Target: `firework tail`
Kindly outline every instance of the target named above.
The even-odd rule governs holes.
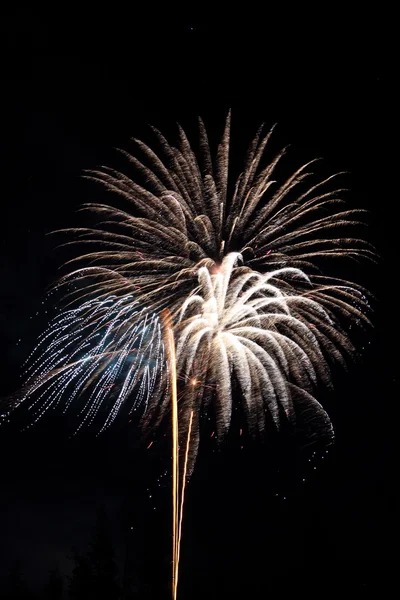
[[[190,448],[190,442],[192,425],[193,415],[193,411],[191,411],[190,415],[185,453],[183,474],[182,483],[180,503],[179,516],[178,536],[177,545],[176,565],[175,578],[175,585],[177,590],[179,570],[180,550],[181,537],[183,514],[184,499],[185,495],[186,481],[188,459]]]
[[[174,336],[171,315],[169,309],[162,310],[162,317],[164,325],[167,350],[170,368],[171,397],[172,413],[172,504],[173,512],[172,516],[173,530],[172,536],[173,540],[172,559],[172,599],[176,600],[177,594],[177,583],[176,579],[178,564],[178,513],[179,491],[179,456],[178,433],[178,418],[177,395],[176,361]]]
[[[172,573],[172,599],[176,600],[177,594],[181,536],[183,515],[183,511],[186,481],[188,459],[190,448],[190,443],[193,415],[193,411],[191,411],[189,420],[187,440],[184,458],[184,465],[181,491],[179,488],[179,465],[178,414],[177,381],[175,345],[171,314],[168,309],[164,309],[161,314],[164,326],[166,344],[170,368],[171,399],[172,411],[172,476],[173,534]]]

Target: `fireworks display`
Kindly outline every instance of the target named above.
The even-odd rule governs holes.
[[[66,307],[54,318],[28,362],[28,382],[17,404],[29,397],[34,422],[50,408],[58,406],[79,416],[78,429],[95,424],[101,432],[119,415],[139,410],[144,427],[155,428],[170,409],[168,365],[160,316],[163,309],[170,311],[175,340],[180,434],[185,439],[190,419],[192,443],[188,474],[192,468],[198,448],[202,413],[210,407],[215,417],[218,440],[229,430],[234,402],[241,402],[250,432],[263,432],[268,422],[278,427],[283,419],[296,427],[295,399],[300,397],[302,407],[319,415],[318,425],[331,436],[332,430],[328,416],[314,397],[318,382],[329,386],[331,362],[345,363],[355,349],[344,328],[348,323],[367,324],[365,290],[355,283],[329,276],[329,258],[374,258],[373,247],[349,232],[358,230],[363,218],[362,210],[347,210],[341,197],[342,189],[331,188],[336,175],[310,184],[312,161],[293,171],[280,185],[273,178],[285,154],[284,149],[267,162],[265,157],[272,131],[259,130],[248,150],[242,171],[235,183],[228,178],[230,139],[230,115],[214,157],[203,122],[199,119],[199,142],[195,152],[181,127],[176,145],[170,144],[158,130],[153,129],[155,150],[135,139],[136,156],[120,150],[135,178],[104,166],[85,174],[113,194],[114,206],[96,202],[83,206],[99,219],[92,228],[68,229],[69,243],[87,244],[89,250],[71,261],[69,273],[56,284],[65,297]]]

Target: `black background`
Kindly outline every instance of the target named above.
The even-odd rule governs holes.
[[[291,143],[293,156],[301,161],[323,155],[330,170],[349,170],[350,203],[371,210],[369,235],[382,257],[377,267],[366,269],[361,278],[376,296],[374,326],[360,364],[336,377],[334,394],[329,397],[337,438],[336,447],[322,461],[320,452],[312,463],[281,448],[272,456],[265,449],[229,447],[221,454],[208,444],[188,489],[182,556],[182,598],[251,593],[322,593],[390,589],[394,578],[391,562],[398,559],[397,437],[397,250],[396,115],[396,79],[389,13],[350,14],[336,5],[321,12],[273,14],[266,4],[260,13],[216,15],[199,8],[189,15],[172,8],[163,15],[154,7],[119,12],[111,7],[84,13],[65,4],[54,9],[17,7],[2,14],[2,90],[1,297],[0,317],[2,396],[18,388],[22,364],[45,322],[41,304],[46,286],[55,278],[63,257],[47,232],[79,222],[75,210],[93,191],[79,178],[83,169],[114,161],[113,146],[127,146],[129,136],[146,136],[148,123],[170,133],[176,120],[191,132],[200,114],[217,140],[228,108],[232,108],[233,141],[242,153],[260,123],[277,124],[276,147]],[[2,474],[0,489],[1,570],[3,574],[16,556],[22,559],[33,587],[39,587],[51,563],[58,562],[67,574],[69,547],[86,543],[97,505],[105,505],[110,515],[119,562],[123,560],[127,504],[130,509],[135,552],[144,565],[145,577],[159,582],[159,593],[168,587],[169,489],[156,480],[166,467],[154,444],[150,450],[133,448],[129,437],[115,433],[103,438],[68,441],[63,422],[55,418],[26,434],[0,429]],[[285,473],[276,475],[277,455],[282,451]]]

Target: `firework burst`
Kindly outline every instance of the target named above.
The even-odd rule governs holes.
[[[144,427],[156,427],[169,408],[167,365],[159,316],[164,308],[170,310],[175,337],[180,404],[180,425],[186,432],[189,417],[192,421],[193,463],[199,439],[201,411],[212,403],[219,439],[229,430],[234,394],[242,399],[250,431],[263,431],[268,420],[278,426],[283,419],[294,422],[294,398],[300,394],[304,405],[322,417],[323,426],[331,431],[328,417],[314,397],[318,382],[330,385],[330,360],[344,364],[355,349],[342,327],[348,320],[367,323],[365,290],[353,283],[329,276],[325,268],[321,271],[321,258],[373,259],[373,248],[363,240],[348,233],[362,222],[363,210],[347,210],[341,197],[342,189],[332,188],[335,175],[306,186],[314,160],[293,171],[280,185],[273,178],[286,150],[282,150],[266,164],[264,157],[272,131],[259,130],[247,152],[242,172],[235,182],[228,181],[230,122],[229,115],[214,159],[203,122],[199,120],[199,148],[196,154],[180,126],[177,145],[170,144],[158,130],[153,129],[157,151],[135,139],[136,156],[120,151],[136,175],[133,179],[122,172],[104,166],[85,175],[122,199],[121,207],[91,202],[83,207],[99,217],[96,227],[65,230],[74,239],[66,243],[88,244],[88,251],[69,262],[70,273],[57,282],[69,305],[51,324],[30,361],[28,385],[22,399],[32,397],[36,420],[49,408],[61,404],[66,411],[76,406],[80,416],[79,428],[97,422],[101,430],[110,425],[119,413],[142,407]]]

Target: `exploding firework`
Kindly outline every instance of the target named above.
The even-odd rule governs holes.
[[[365,290],[353,283],[330,276],[320,259],[374,257],[373,249],[365,241],[347,232],[361,223],[363,210],[347,210],[340,196],[343,189],[331,188],[335,175],[307,185],[312,161],[295,170],[280,185],[273,179],[285,149],[265,165],[265,154],[272,131],[259,130],[248,150],[243,170],[235,182],[228,181],[230,122],[229,116],[214,159],[203,122],[199,120],[199,148],[196,154],[181,127],[175,146],[154,128],[156,151],[136,139],[136,156],[120,151],[135,172],[135,178],[105,166],[85,174],[121,199],[121,207],[95,203],[83,206],[100,218],[95,227],[66,230],[73,243],[88,244],[88,251],[71,260],[69,273],[56,284],[69,305],[53,321],[29,361],[29,378],[22,399],[32,397],[33,421],[39,418],[51,407],[57,406],[80,413],[77,429],[96,423],[102,431],[121,413],[140,409],[144,428],[157,427],[169,409],[169,380],[160,315],[164,308],[170,311],[175,338],[180,430],[183,435],[191,419],[192,453],[187,472],[191,471],[199,443],[201,412],[211,406],[216,420],[217,436],[220,440],[229,429],[234,398],[241,399],[250,432],[263,432],[268,421],[278,427],[283,419],[296,427],[296,401],[319,417],[316,421],[323,435],[332,433],[328,417],[314,396],[318,382],[329,386],[331,360],[344,364],[355,348],[343,328],[347,321],[367,323]]]

